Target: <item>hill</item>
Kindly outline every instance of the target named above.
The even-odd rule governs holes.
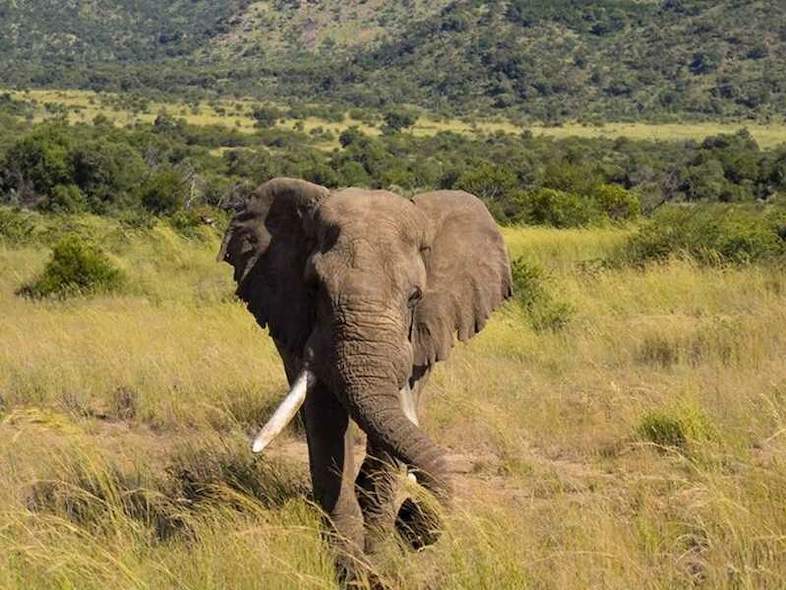
[[[402,101],[452,113],[493,110],[544,121],[609,119],[750,118],[782,120],[786,113],[786,5],[779,0],[665,0],[661,2],[561,0],[554,1],[492,0],[383,3],[379,1],[233,0],[216,4],[203,0],[156,3],[151,0],[105,0],[62,2],[47,0],[0,0],[0,82],[7,85],[66,86],[110,90],[137,89],[167,93],[236,94],[343,103],[380,108]]]

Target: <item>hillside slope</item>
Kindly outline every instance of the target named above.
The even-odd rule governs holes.
[[[781,0],[671,0],[638,2],[631,0],[456,0],[389,2],[380,1],[230,0],[226,2],[129,0],[0,0],[0,83],[20,85],[59,85],[111,89],[153,88],[166,92],[189,90],[333,101],[378,107],[403,101],[455,112],[495,109],[549,122],[570,119],[640,119],[732,117],[783,118],[786,113],[786,4]]]
[[[689,113],[712,116],[786,113],[786,3],[776,0],[752,2],[687,0],[645,3],[615,0],[597,2],[516,0],[509,2],[490,1],[478,3],[454,3],[437,18],[416,24],[402,37],[375,50],[357,56],[337,85],[339,94],[347,87],[384,88],[403,100],[446,105],[469,104],[483,108],[513,108],[546,120],[591,115],[628,118]]]

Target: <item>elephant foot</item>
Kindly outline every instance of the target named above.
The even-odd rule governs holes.
[[[340,555],[335,562],[337,578],[341,590],[391,590],[391,587],[382,580],[366,557],[362,555]]]
[[[440,520],[436,513],[425,509],[411,498],[407,498],[402,504],[398,512],[395,523],[395,527],[400,536],[415,550],[419,551],[437,542],[441,535]]]

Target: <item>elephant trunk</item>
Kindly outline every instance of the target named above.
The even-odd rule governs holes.
[[[416,417],[406,412],[406,404],[402,403],[402,392],[408,392],[406,384],[402,390],[399,383],[408,379],[412,361],[408,346],[402,346],[401,341],[407,342],[401,334],[407,331],[400,326],[393,327],[384,334],[375,333],[376,348],[370,352],[367,343],[347,338],[346,330],[338,329],[341,339],[336,351],[337,359],[338,390],[344,398],[352,418],[367,435],[375,447],[383,449],[413,469],[419,482],[445,504],[449,501],[451,493],[444,453],[416,423]]]
[[[369,392],[349,391],[347,396],[352,417],[377,447],[383,449],[413,469],[419,482],[432,492],[439,500],[445,503],[449,501],[451,493],[444,453],[428,436],[405,415],[399,400],[399,391],[395,386],[381,386]]]

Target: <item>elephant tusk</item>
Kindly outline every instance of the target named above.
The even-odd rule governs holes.
[[[419,421],[417,415],[415,402],[413,393],[408,382],[406,383],[399,393],[399,398],[402,410],[405,415],[411,422],[417,426],[419,426]]]
[[[399,393],[399,397],[402,410],[407,418],[415,425],[419,427],[419,422],[416,411],[416,406],[413,393],[408,381]],[[415,474],[411,472],[407,472],[407,479],[413,484],[417,484],[417,479]]]
[[[296,380],[289,393],[266,424],[260,431],[253,443],[252,449],[254,453],[260,453],[270,444],[275,437],[279,435],[295,416],[305,401],[308,391],[312,389],[317,382],[316,376],[309,369],[304,369]]]

